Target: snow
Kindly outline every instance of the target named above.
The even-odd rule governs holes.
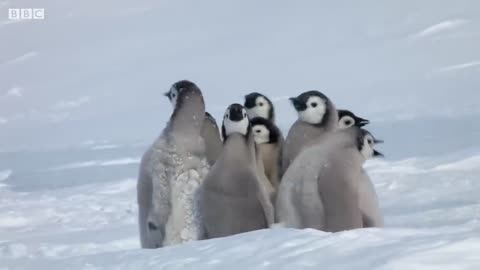
[[[0,169],[0,270],[33,269],[320,269],[394,270],[399,269],[480,269],[480,99],[479,84],[480,4],[470,0],[446,1],[433,0],[324,2],[320,1],[243,1],[229,2],[217,0],[139,1],[106,1],[0,0]],[[208,111],[220,120],[227,105],[242,101],[244,94],[255,91],[266,94],[275,104],[277,122],[285,134],[297,116],[287,98],[315,88],[329,95],[339,108],[348,109],[372,122],[367,128],[385,143],[380,150],[388,159],[368,161],[365,166],[375,185],[385,217],[386,228],[356,230],[332,234],[313,230],[273,229],[154,250],[140,250],[137,224],[136,181],[140,157],[167,122],[171,107],[163,96],[172,83],[181,79],[194,80],[203,90]],[[46,8],[46,20],[7,20],[7,8]]]
[[[94,146],[90,149],[95,150],[100,150],[115,149],[120,147],[120,146],[113,144],[107,144],[103,145],[100,145]]]
[[[61,170],[76,169],[88,167],[103,166],[114,166],[130,164],[139,164],[140,162],[140,158],[136,158],[126,157],[127,158],[123,158],[111,160],[95,160],[79,162],[71,163],[52,168],[49,169],[52,170]],[[108,147],[106,148],[99,148],[102,149],[108,149]],[[98,148],[96,148],[92,150],[98,150]]]
[[[8,97],[22,97],[23,95],[23,89],[18,87],[14,87],[12,88],[7,91],[5,96]]]
[[[22,217],[14,217],[4,216],[0,221],[0,228],[5,228],[18,227],[25,226],[27,223],[28,225],[28,220]]]
[[[457,71],[465,69],[472,68],[480,66],[480,61],[473,61],[471,62],[470,62],[459,64],[449,66],[441,68],[436,70],[436,72],[450,72]]]
[[[431,26],[423,30],[415,35],[415,37],[420,38],[424,38],[430,36],[446,31],[452,30],[461,26],[467,23],[468,23],[468,21],[463,19],[453,19],[455,20],[450,20],[441,22],[437,24]]]
[[[66,109],[77,108],[81,106],[86,103],[90,102],[90,97],[86,96],[72,100],[66,101],[61,101],[54,105],[53,108],[53,109],[58,110],[62,110]]]
[[[29,60],[29,59],[34,57],[38,55],[38,52],[32,51],[30,52],[28,52],[20,56],[13,58],[15,59],[8,60],[5,64],[9,65],[10,64],[16,64],[25,61]]]
[[[453,163],[447,164],[439,165],[434,168],[434,170],[441,171],[464,170],[471,171],[476,170],[476,171],[480,170],[480,154],[479,156],[475,156],[464,159]]]
[[[476,269],[480,266],[480,206],[479,155],[454,159],[447,157],[427,157],[398,160],[372,160],[367,162],[366,168],[375,184],[385,216],[386,229],[362,229],[332,234],[313,230],[273,229],[253,232],[226,238],[188,243],[159,250],[140,250],[137,229],[136,178],[116,179],[102,183],[83,184],[50,190],[15,191],[14,187],[0,189],[0,265],[9,269],[213,269],[228,267],[232,269],[299,269],[323,266],[333,269]]]
[[[3,170],[5,171],[0,171],[0,182],[4,181],[8,179],[12,173],[12,170]]]

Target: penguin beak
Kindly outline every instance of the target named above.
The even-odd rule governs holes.
[[[357,122],[359,127],[362,127],[371,123],[370,122],[369,120],[358,117],[357,116],[356,122]]]
[[[295,110],[300,111],[307,109],[305,108],[307,107],[303,108],[298,99],[299,98],[292,97],[288,99],[292,102],[293,107],[294,105]]]
[[[383,154],[376,150],[374,150],[373,155],[375,157],[382,157],[383,159],[384,155]]]
[[[379,139],[374,139],[374,144],[380,144],[384,143],[384,141]]]
[[[170,98],[170,92],[165,92],[163,95],[168,98]]]

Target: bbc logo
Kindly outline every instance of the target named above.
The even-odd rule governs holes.
[[[10,20],[41,20],[45,19],[45,10],[43,9],[31,9],[26,8],[28,9],[9,9],[8,16]]]

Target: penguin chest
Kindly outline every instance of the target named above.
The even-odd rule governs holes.
[[[203,235],[203,231],[201,221],[199,207],[199,192],[209,168],[206,158],[195,160],[185,160],[176,156],[175,159],[175,165],[172,169],[169,180],[170,190],[171,191],[170,198],[171,213],[166,226],[166,234],[165,245],[170,245],[183,243],[188,241],[202,239]]]
[[[279,163],[280,155],[279,149],[277,145],[276,145],[265,144],[258,147],[261,158],[263,162],[265,173],[269,180],[273,182],[273,178],[275,173],[277,173]]]

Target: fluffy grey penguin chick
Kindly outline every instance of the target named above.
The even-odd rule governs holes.
[[[207,238],[216,238],[266,228],[274,222],[273,206],[257,172],[257,166],[254,140],[251,131],[249,120],[245,108],[239,104],[232,104],[227,109],[223,120],[222,133],[224,140],[224,146],[219,158],[210,171],[205,179],[200,202]]]
[[[257,148],[258,158],[262,160],[264,168],[264,173],[275,190],[277,189],[280,182],[281,155],[282,151],[282,142],[281,133],[278,127],[274,123],[264,118],[256,117],[251,120],[252,131]]]
[[[325,231],[334,232],[364,227],[363,215],[359,205],[359,181],[363,176],[364,172],[362,167],[366,159],[375,156],[381,156],[379,152],[373,149],[374,145],[379,142],[368,131],[355,127],[328,134],[312,147],[305,150],[295,160],[284,175],[280,186],[276,204],[278,221],[287,227],[298,228],[313,228]]]
[[[257,117],[259,117],[270,120],[273,123],[275,123],[275,112],[273,104],[269,98],[262,94],[257,92],[253,92],[245,96],[245,100],[244,105],[247,111],[247,113],[250,119]]]
[[[214,117],[207,112],[206,112],[201,134],[205,142],[207,159],[210,166],[213,166],[218,157],[221,152],[223,145],[218,126]]]
[[[165,95],[169,98],[174,108],[170,120],[160,136],[150,147],[142,157],[137,188],[137,196],[139,207],[139,220],[141,244],[143,248],[155,248],[182,243],[192,240],[202,239],[204,234],[198,207],[198,192],[205,176],[208,172],[209,167],[205,153],[205,145],[201,133],[205,115],[205,105],[201,91],[194,83],[185,80],[175,83]]]
[[[338,118],[339,116],[338,127],[340,129],[345,129],[353,126],[362,127],[369,124],[370,122],[369,120],[356,116],[355,114],[348,110],[338,110]]]
[[[384,225],[383,215],[380,209],[377,195],[374,186],[367,173],[363,170],[362,176],[359,180],[359,206],[361,211],[362,211],[364,227],[383,227]],[[354,113],[348,110],[338,110],[339,119],[338,126],[339,129],[344,129],[349,128],[353,126],[362,127],[369,124],[371,122],[369,120],[356,116]]]
[[[289,131],[284,143],[282,153],[282,175],[298,155],[308,146],[309,146],[325,134],[336,130],[338,125],[338,114],[334,105],[328,97],[318,91],[313,90],[302,93],[297,97],[289,98],[298,114],[298,119],[292,126]]]

